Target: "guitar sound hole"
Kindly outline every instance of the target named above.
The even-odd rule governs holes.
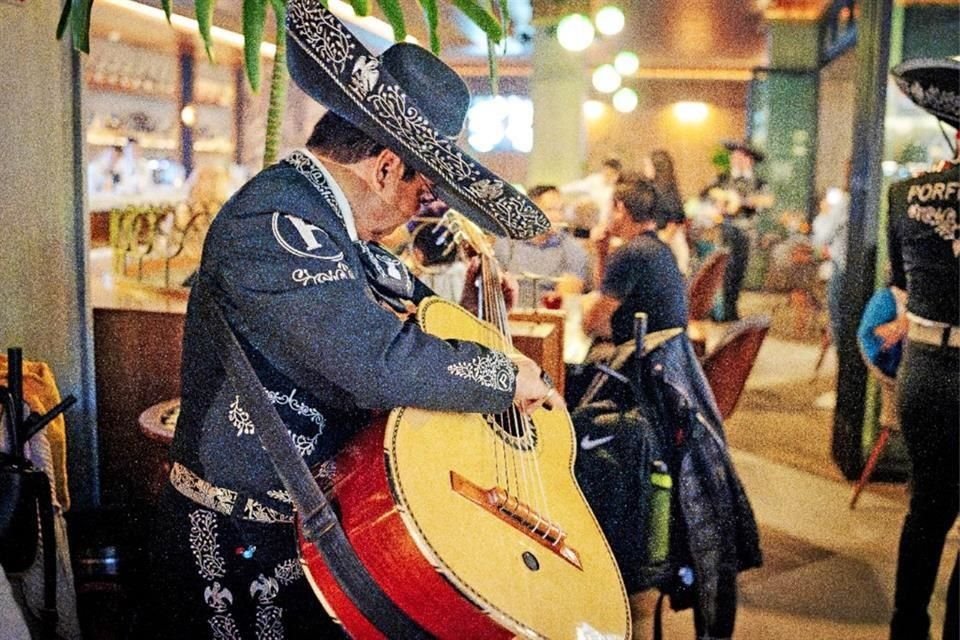
[[[500,439],[512,447],[526,451],[534,449],[537,444],[537,428],[531,419],[523,414],[514,406],[509,411],[499,414],[486,414],[485,417],[488,424],[494,431]]]

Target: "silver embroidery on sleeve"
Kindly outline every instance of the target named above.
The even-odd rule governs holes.
[[[472,361],[452,364],[447,367],[448,372],[462,378],[472,380],[483,386],[505,392],[513,391],[516,374],[515,367],[508,357],[498,352],[491,353],[475,357]]]
[[[231,423],[237,430],[237,436],[248,435],[252,435],[255,431],[255,427],[248,413],[240,407],[239,400],[239,396],[236,396],[234,402],[230,404],[230,409],[228,413],[228,418]]]

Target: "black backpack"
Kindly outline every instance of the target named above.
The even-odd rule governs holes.
[[[575,476],[607,539],[620,568],[628,594],[654,587],[669,595],[675,608],[682,608],[689,598],[679,598],[682,587],[689,587],[676,579],[687,554],[678,544],[675,490],[676,451],[673,447],[657,379],[637,359],[634,340],[616,348],[606,362],[597,366],[598,374],[571,416],[578,444]],[[676,329],[641,336],[646,351],[679,334]]]

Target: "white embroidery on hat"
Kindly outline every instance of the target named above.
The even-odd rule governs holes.
[[[351,86],[359,95],[364,96],[372,90],[379,80],[379,69],[380,63],[378,59],[364,56],[360,56],[354,65],[352,72]]]
[[[494,221],[517,238],[530,238],[545,231],[550,227],[544,216],[524,197],[518,193],[487,200],[470,190],[470,185],[483,179],[485,169],[427,123],[426,119],[414,105],[406,103],[405,94],[398,86],[383,84],[381,74],[377,74],[375,86],[369,86],[370,75],[358,82],[354,73],[357,63],[367,63],[367,58],[360,54],[348,72],[347,67],[354,53],[354,36],[318,1],[305,0],[288,4],[288,34],[304,54],[313,59],[321,70],[349,96],[353,97],[357,107],[365,111],[401,144],[444,177],[451,187],[467,201],[472,201],[477,211],[484,212],[495,210]]]

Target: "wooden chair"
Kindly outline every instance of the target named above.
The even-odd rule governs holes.
[[[689,320],[703,320],[707,319],[714,305],[714,299],[722,284],[725,270],[730,255],[729,251],[721,249],[710,254],[692,277],[688,286],[689,308]]]
[[[550,375],[557,390],[562,397],[565,389],[564,340],[566,314],[563,310],[536,309],[532,310],[514,310],[510,312],[511,332],[514,346],[522,353],[535,361]]]
[[[766,316],[752,316],[737,322],[731,327],[720,341],[702,360],[703,370],[713,392],[722,417],[725,421],[733,412],[757,357],[758,353],[770,327],[770,318]]]

